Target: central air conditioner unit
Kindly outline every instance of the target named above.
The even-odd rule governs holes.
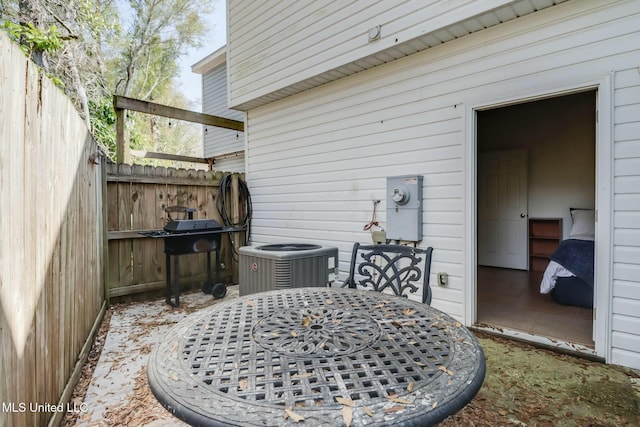
[[[338,268],[338,248],[304,243],[288,243],[257,246],[247,246],[239,248],[239,292],[240,296],[271,290],[305,287],[325,287],[335,279]]]

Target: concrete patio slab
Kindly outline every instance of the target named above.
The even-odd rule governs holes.
[[[158,403],[148,386],[146,373],[148,357],[154,345],[162,340],[173,326],[189,314],[216,303],[238,297],[238,286],[229,286],[227,294],[222,300],[215,300],[209,295],[198,291],[181,295],[181,306],[174,308],[165,303],[163,299],[150,302],[125,304],[113,306],[107,334],[101,354],[83,400],[73,402],[72,407],[77,408],[77,416],[72,419],[66,418],[62,425],[74,425],[78,427],[125,425],[142,425],[156,427],[186,425],[172,415]]]

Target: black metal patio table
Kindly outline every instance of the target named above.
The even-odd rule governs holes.
[[[191,315],[176,325],[163,341],[154,348],[148,363],[148,380],[154,395],[174,415],[193,425],[228,426],[339,426],[350,420],[351,426],[386,426],[391,425],[424,426],[435,424],[464,407],[475,395],[483,383],[485,372],[485,356],[476,338],[455,319],[427,305],[404,298],[371,291],[328,288],[298,288],[258,293],[214,305]]]

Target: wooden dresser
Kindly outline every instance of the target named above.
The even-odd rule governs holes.
[[[528,223],[529,261],[529,271],[534,272],[543,272],[546,268],[549,261],[549,257],[558,247],[562,238],[562,218],[529,218]]]

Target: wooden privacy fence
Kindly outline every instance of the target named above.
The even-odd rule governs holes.
[[[109,261],[108,290],[110,298],[119,298],[164,289],[166,277],[164,246],[163,240],[142,236],[139,231],[159,230],[166,225],[168,218],[165,208],[172,206],[182,206],[195,209],[194,219],[214,219],[223,224],[216,205],[219,195],[220,181],[229,173],[198,170],[190,170],[136,165],[110,164],[107,172],[108,248]],[[206,279],[207,263],[205,253],[179,255],[180,287],[198,285]],[[224,283],[237,283],[237,268],[230,240],[225,233],[222,238],[220,254],[221,264],[221,278]],[[231,191],[226,202],[234,216],[233,220],[238,221],[243,215],[241,199],[237,191]],[[234,237],[236,249],[242,244],[244,235]],[[183,218],[174,213],[171,218],[178,219]],[[212,262],[216,259],[212,253]]]
[[[3,206],[0,225],[0,426],[40,426],[59,423],[64,413],[57,409],[66,406],[105,310],[103,255],[104,251],[102,183],[103,160],[85,124],[65,95],[38,70],[0,30],[0,195]]]

